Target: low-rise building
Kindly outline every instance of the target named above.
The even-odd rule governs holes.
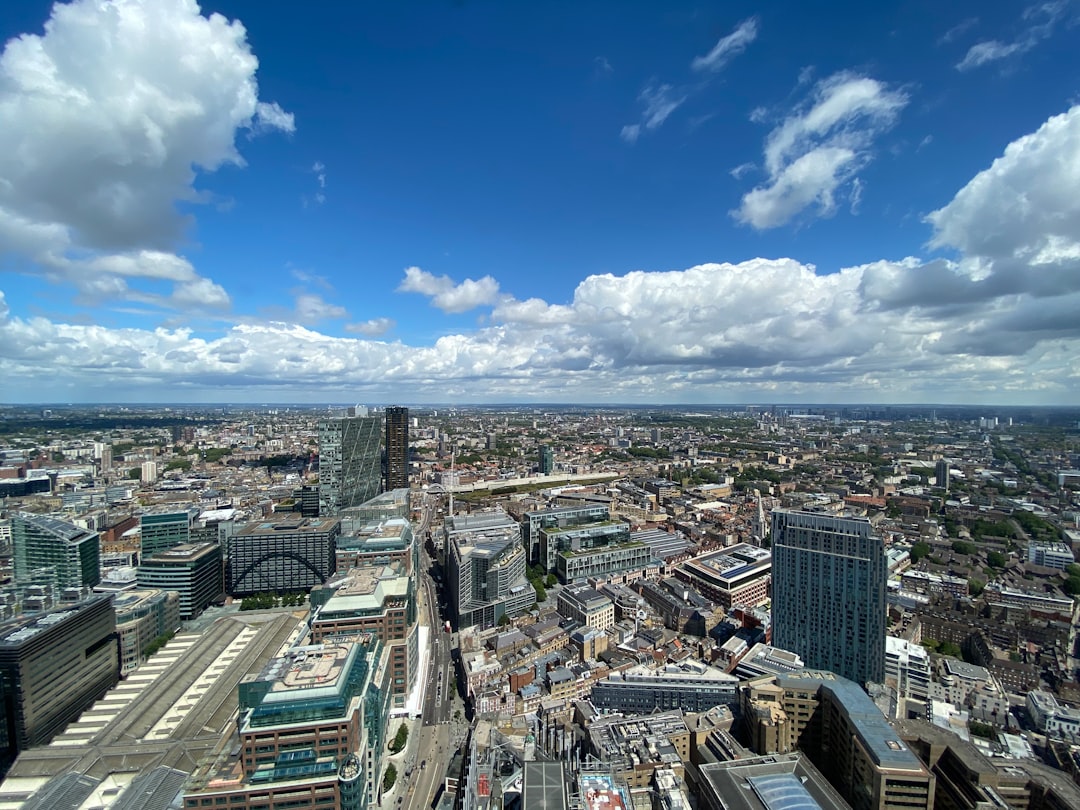
[[[615,611],[613,601],[588,585],[573,585],[565,588],[558,593],[558,610],[560,614],[583,625],[588,625],[602,632],[615,624]]]

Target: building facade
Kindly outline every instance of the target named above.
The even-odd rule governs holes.
[[[799,510],[774,510],[772,514],[772,644],[798,654],[809,668],[829,670],[860,684],[884,681],[887,568],[883,542],[867,520]]]
[[[521,543],[519,526],[506,513],[498,511],[449,516],[445,521],[448,601],[459,629],[479,625],[483,628],[495,626],[504,615],[513,616],[525,611],[536,602],[536,592],[527,579],[525,551]]]
[[[42,569],[51,569],[52,584],[58,589],[70,587],[94,587],[100,580],[100,534],[51,517],[26,513],[16,513],[11,520],[12,550],[16,582],[40,577]]]
[[[769,550],[748,544],[743,543],[720,550],[706,553],[680,563],[673,571],[676,577],[690,584],[700,593],[725,611],[736,605],[754,607],[766,604],[769,599],[772,576],[772,555]]]
[[[240,745],[226,757],[200,764],[184,792],[184,808],[225,807],[246,810],[289,810],[326,807],[330,810],[364,810],[377,804],[390,702],[382,643],[370,635],[350,641],[292,647],[283,657],[272,659],[257,676],[250,676],[239,685],[239,716],[236,722]]]
[[[155,590],[127,590],[116,594],[114,600],[120,659],[120,675],[125,676],[137,668],[151,645],[177,630],[180,624],[179,592]]]
[[[230,538],[227,581],[227,590],[230,595],[241,596],[263,593],[281,593],[305,591],[325,582],[335,571],[336,542],[341,532],[341,521],[337,518],[304,518],[293,512],[282,519],[256,521],[243,527]]]
[[[0,635],[0,711],[0,759],[6,768],[18,752],[34,746],[45,745],[118,682],[119,670],[116,634],[116,615],[108,595],[96,595],[88,600],[9,625]]]
[[[390,687],[395,707],[403,706],[416,681],[419,657],[419,635],[415,578],[407,573],[401,563],[386,565],[370,565],[351,570],[344,578],[312,591],[311,637],[313,642],[320,643],[372,633],[385,645],[390,669]]]
[[[601,711],[620,712],[630,714],[647,714],[657,711],[680,710],[684,712],[704,712],[716,706],[737,704],[739,678],[714,668],[705,668],[699,672],[673,669],[659,672],[638,668],[624,673],[614,672],[593,684],[590,700]]]
[[[321,420],[318,427],[319,447],[319,514],[325,517],[334,516],[343,509],[365,503],[379,492],[381,481],[381,420],[374,417],[344,417]]]
[[[611,520],[609,506],[592,504],[581,506],[559,507],[527,512],[521,518],[522,539],[530,561],[543,563],[549,571],[553,569],[554,561],[549,566],[546,557],[541,557],[540,530],[558,527],[566,527]]]
[[[393,406],[385,409],[385,426],[386,468],[385,487],[387,491],[409,487],[409,411],[407,407]]]
[[[179,612],[181,620],[187,620],[197,617],[207,607],[223,595],[223,568],[221,548],[215,542],[180,545],[158,553],[142,561],[137,570],[137,583],[140,588],[176,591],[179,595]]]
[[[196,507],[185,509],[160,509],[140,515],[140,558],[146,558],[175,546],[191,542],[191,533],[200,512]]]
[[[891,808],[930,810],[934,805],[936,779],[905,743],[863,689],[853,682],[829,672],[808,670],[802,672],[767,677],[745,682],[740,687],[741,713],[747,725],[752,750],[760,754],[804,752],[854,810],[887,810]]]

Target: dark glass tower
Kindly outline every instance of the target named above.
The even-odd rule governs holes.
[[[390,490],[409,487],[409,412],[407,407],[386,407],[385,431],[386,463],[385,490]]]

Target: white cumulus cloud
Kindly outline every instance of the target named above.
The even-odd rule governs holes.
[[[765,142],[764,153],[767,182],[744,195],[740,208],[731,213],[738,220],[760,230],[783,225],[814,205],[819,216],[827,216],[833,213],[837,189],[857,178],[857,173],[871,158],[874,138],[890,127],[909,100],[907,94],[871,78],[843,72],[818,82],[804,101],[770,133]]]
[[[448,313],[461,313],[478,307],[495,303],[499,296],[499,286],[497,281],[490,276],[485,276],[478,280],[468,279],[456,285],[448,276],[436,276],[418,267],[408,267],[405,272],[405,277],[398,287],[398,291],[419,293],[429,297],[434,306]]]
[[[175,301],[197,298],[226,305],[228,298],[213,282],[192,287],[197,274],[187,261],[173,253],[191,222],[177,211],[177,204],[205,202],[194,186],[196,171],[213,171],[225,164],[244,164],[234,142],[239,130],[293,132],[294,119],[275,103],[259,102],[255,73],[257,66],[242,25],[215,14],[203,16],[193,0],[117,1],[78,0],[54,6],[43,35],[26,34],[9,41],[0,55],[0,201],[0,249],[26,256],[51,279],[139,300],[148,298],[136,279],[167,279],[178,283]]]

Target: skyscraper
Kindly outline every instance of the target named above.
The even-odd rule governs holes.
[[[884,679],[887,569],[883,542],[867,520],[799,510],[773,510],[772,515],[773,568],[772,644],[798,654],[809,668],[830,670],[862,685],[869,681],[880,683]]]
[[[320,420],[319,427],[319,516],[334,516],[342,509],[361,504],[378,494],[380,484],[381,450],[380,419],[373,417],[342,417]]]
[[[387,491],[409,487],[409,416],[408,407],[386,407],[385,415],[386,429],[386,470],[385,487]]]
[[[540,445],[539,450],[539,472],[542,474],[551,474],[554,470],[554,457],[552,448],[548,445]]]

